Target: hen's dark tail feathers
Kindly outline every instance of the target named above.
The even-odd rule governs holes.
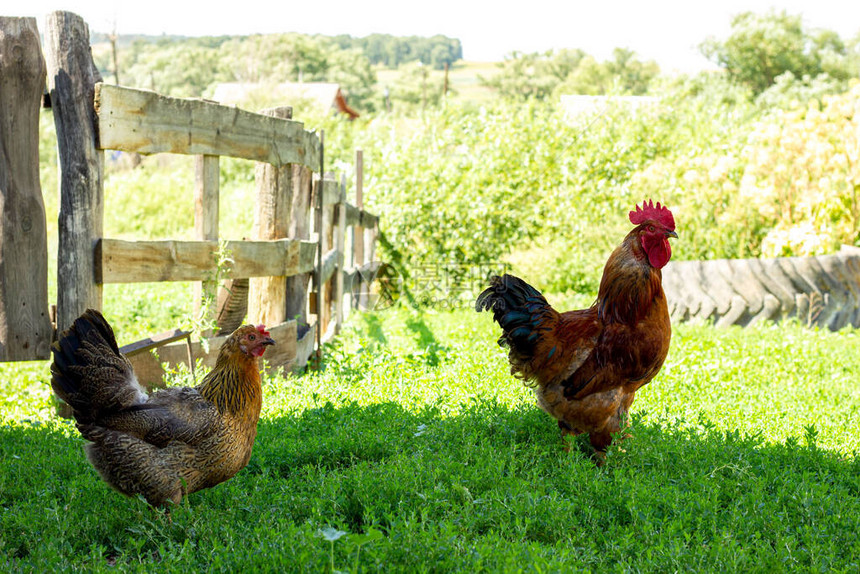
[[[55,393],[73,408],[76,420],[82,424],[93,423],[101,414],[125,408],[146,399],[134,376],[133,370],[127,359],[121,355],[112,329],[100,312],[89,308],[69,329],[63,332],[52,346],[53,362],[51,366],[52,378],[51,384]]]
[[[503,333],[498,342],[501,346],[510,348],[512,365],[527,362],[532,359],[537,345],[543,332],[551,329],[545,325],[555,312],[540,292],[518,277],[507,275],[493,276],[490,280],[490,286],[478,296],[475,307],[476,311],[491,310],[497,323],[501,326]]]

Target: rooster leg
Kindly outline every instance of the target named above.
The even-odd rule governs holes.
[[[564,452],[570,452],[571,446],[572,441],[566,439],[567,436],[574,437],[580,435],[584,431],[571,427],[569,424],[562,420],[557,420],[559,428],[562,432],[561,438],[564,445]]]
[[[606,451],[612,440],[611,434],[607,432],[601,433],[593,432],[589,434],[590,443],[594,450],[592,457],[597,467],[600,467],[605,463]]]

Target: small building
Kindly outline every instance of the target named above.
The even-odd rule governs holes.
[[[299,100],[307,101],[319,106],[322,111],[332,110],[336,113],[346,114],[351,120],[359,117],[359,113],[348,105],[345,97],[337,83],[310,82],[287,82],[270,84],[262,83],[251,83],[229,82],[217,84],[211,99],[223,104],[232,104],[236,105],[250,100],[263,98],[270,101],[275,101],[279,104],[288,105],[292,102]]]

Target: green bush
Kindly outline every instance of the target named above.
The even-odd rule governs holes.
[[[658,102],[637,107],[611,104],[596,114],[566,117],[562,110],[540,103],[495,105],[477,110],[451,105],[429,112],[420,120],[375,123],[355,141],[369,151],[368,203],[380,216],[386,241],[384,256],[398,263],[407,278],[429,267],[463,269],[471,265],[506,263],[544,289],[595,290],[606,257],[630,228],[626,213],[645,198],[663,202],[673,210],[681,237],[672,244],[675,259],[720,258],[818,254],[859,242],[857,113],[860,87],[840,95],[825,96],[787,78],[771,100],[757,99],[715,74],[667,84],[654,92]]]
[[[560,290],[594,288],[607,255],[629,229],[627,212],[647,197],[667,204],[675,211],[685,242],[678,242],[677,255],[683,257],[707,255],[722,256],[750,253],[749,249],[737,247],[739,237],[722,229],[704,229],[735,187],[717,181],[707,193],[685,187],[685,172],[739,147],[745,140],[738,137],[747,118],[730,105],[702,98],[674,101],[670,95],[654,107],[635,110],[613,105],[596,115],[567,118],[559,108],[535,103],[489,107],[478,111],[452,106],[428,114],[423,121],[415,121],[406,139],[401,133],[376,131],[376,139],[364,146],[374,153],[368,185],[371,208],[382,216],[382,228],[406,275],[419,268],[447,263],[465,265],[511,261],[542,261],[533,280],[540,285]],[[738,169],[728,162],[725,176],[739,179]]]

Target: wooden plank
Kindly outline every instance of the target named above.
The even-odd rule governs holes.
[[[337,249],[331,249],[323,256],[322,279],[322,283],[327,283],[334,273],[337,268],[337,261],[340,254],[339,254]]]
[[[352,243],[353,247],[352,262],[353,267],[360,267],[366,263],[365,258],[365,249],[364,245],[365,241],[364,229],[361,225],[361,215],[363,208],[363,150],[356,150],[356,164],[355,168],[356,174],[355,193],[356,191],[356,212],[354,216],[355,220],[352,230]],[[354,308],[360,308],[364,303],[362,300],[362,289],[361,276],[359,275],[356,282],[351,282],[350,292],[353,294],[352,304]]]
[[[367,251],[367,261],[372,264],[375,260],[376,248],[376,243],[379,229],[375,227],[365,229],[366,236],[365,247]]]
[[[277,166],[289,164],[301,164],[319,172],[319,139],[316,134],[305,130],[302,123],[263,115],[203,100],[174,98],[161,95],[154,92],[99,83],[95,93],[95,106],[98,116],[101,148],[143,153],[167,153],[229,156],[264,162]]]
[[[293,189],[292,165],[276,166],[266,163],[257,163],[255,175],[257,194],[254,229],[254,238],[262,240],[274,240],[286,238],[289,232],[290,217]],[[286,308],[286,276],[258,277],[250,280],[249,304],[248,317],[254,323],[277,324],[282,323],[287,319]],[[293,108],[281,107],[265,110],[262,114],[289,120]]]
[[[341,202],[335,205],[335,221],[336,223],[334,233],[336,256],[336,264],[334,286],[335,327],[334,328],[336,334],[339,332],[344,320],[344,309],[343,305],[344,293],[343,272],[344,266],[345,234],[346,226],[345,191],[346,185],[345,180],[345,176],[342,175],[341,182]]]
[[[322,188],[322,207],[328,207],[343,201],[343,190],[339,182],[335,179],[333,173],[327,173]],[[314,201],[315,205],[319,205],[318,200],[319,200],[318,195],[320,192],[320,187],[318,184],[315,188],[315,192]]]
[[[350,227],[358,225],[360,219],[360,210],[353,205],[348,203],[344,203],[345,211],[345,226]]]
[[[319,262],[320,268],[320,294],[322,301],[318,307],[319,311],[321,334],[327,333],[332,317],[332,305],[334,290],[330,280],[333,275],[336,264],[336,253],[334,247],[334,204],[327,206],[323,206],[321,210],[322,215],[320,232],[320,252],[322,257]],[[326,174],[332,177],[333,174]]]
[[[129,357],[139,382],[149,389],[162,387],[165,369],[175,369],[180,365],[187,365],[188,349],[185,341],[161,346],[148,353],[139,353]],[[292,369],[296,361],[296,321],[291,321],[267,328],[276,343],[266,349],[261,365],[266,366],[265,372],[270,373]],[[208,338],[208,350],[198,341],[191,344],[193,357],[208,369],[214,367],[220,348],[229,335]]]
[[[289,236],[297,240],[308,240],[310,236],[312,197],[312,172],[306,166],[293,166],[293,201],[290,218]],[[307,326],[308,289],[310,281],[310,272],[288,277],[286,281],[286,317],[298,320],[300,330]],[[308,241],[301,244],[299,267],[312,272],[315,266],[316,244]]]
[[[48,72],[48,84],[57,134],[60,166],[60,205],[58,222],[57,327],[61,330],[68,328],[87,308],[101,309],[102,287],[95,280],[96,264],[93,247],[103,232],[103,153],[96,149],[95,113],[92,105],[95,86],[101,79],[92,61],[89,29],[82,18],[69,12],[58,11],[47,15],[44,42]]]
[[[204,241],[211,240],[217,241],[219,236],[220,170],[219,156],[207,155],[197,155],[195,159],[195,184],[194,188],[195,210],[195,239]],[[218,310],[217,306],[219,286],[219,282],[213,278],[195,284],[193,293],[195,314],[204,325],[214,324],[217,320]],[[204,334],[209,335],[214,334],[214,329],[207,329]]]
[[[293,365],[293,371],[303,368],[307,366],[310,358],[313,354],[316,340],[316,325],[310,325],[302,336],[297,341],[295,362]]]
[[[379,218],[375,215],[369,213],[362,210],[360,213],[359,225],[365,228],[372,228],[377,226]]]
[[[195,211],[195,237],[199,240],[217,240],[219,236],[220,165],[219,156],[207,155],[197,155],[195,159],[195,182],[194,189]]]
[[[334,275],[336,270],[339,257],[339,253],[337,249],[331,249],[324,255],[322,263],[321,281],[323,286],[327,286],[328,283]],[[315,304],[311,311],[318,315]],[[327,302],[330,303],[331,299]]]
[[[41,50],[38,29],[34,18],[0,17],[0,109],[2,113],[0,124],[0,361],[49,359],[52,333],[48,304],[48,260],[46,218],[39,177],[39,114],[46,76],[46,66]]]
[[[317,262],[314,274],[314,288],[315,292],[313,308],[316,315],[316,351],[315,358],[318,365],[322,365],[323,355],[322,335],[325,318],[323,314],[323,283],[321,278],[323,266],[323,255],[325,251],[324,239],[325,235],[322,231],[324,227],[323,195],[325,175],[324,170],[324,132],[321,132],[321,159],[320,157],[321,170],[319,177],[315,182],[314,210],[315,214],[314,221],[314,229],[318,245],[317,250]]]
[[[215,241],[130,241],[114,239],[101,239],[96,248],[98,261],[97,278],[101,283],[125,283],[175,281],[200,281],[210,276],[215,266],[219,243]],[[225,278],[284,276],[310,272],[314,266],[308,261],[307,252],[315,247],[315,243],[289,239],[271,241],[228,241],[223,244],[232,259],[220,273]]]
[[[154,335],[151,337],[125,345],[119,348],[120,353],[127,357],[151,350],[159,346],[165,345],[186,338],[190,336],[191,332],[177,329]]]
[[[216,318],[218,329],[216,335],[230,334],[241,325],[248,313],[248,304],[249,278],[233,278],[223,280],[217,294],[218,298],[217,303],[218,314]]]
[[[300,250],[298,268],[298,273],[311,272],[315,268],[316,262],[316,258],[317,244],[314,242],[301,240],[300,243]]]

